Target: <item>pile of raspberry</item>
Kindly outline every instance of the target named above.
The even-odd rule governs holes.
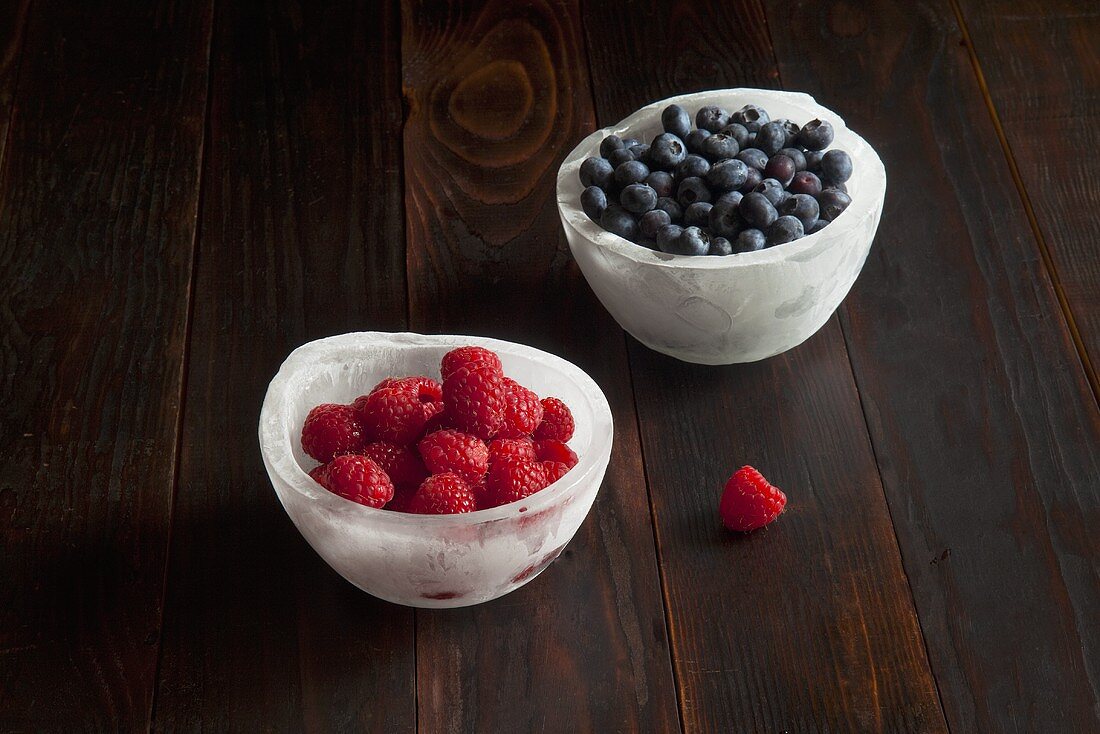
[[[312,409],[305,420],[301,439],[304,452],[321,463],[309,473],[323,488],[352,501],[377,508],[416,514],[455,514],[490,508],[521,500],[556,482],[578,463],[577,455],[567,444],[574,432],[574,420],[568,407],[556,397],[543,398],[505,376],[498,355],[479,346],[464,346],[447,353],[441,361],[442,383],[425,376],[386,379],[349,405],[323,404]]]

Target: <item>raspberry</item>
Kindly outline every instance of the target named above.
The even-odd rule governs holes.
[[[490,461],[506,456],[521,459],[527,461],[537,461],[538,457],[536,453],[535,444],[528,438],[519,438],[515,439],[505,438],[499,438],[492,441],[488,447]]]
[[[395,512],[412,513],[412,501],[418,487],[418,484],[395,484],[395,488],[394,495],[390,502],[385,505],[384,509]]]
[[[395,485],[407,484],[418,485],[428,476],[428,472],[424,466],[418,454],[410,448],[384,442],[376,442],[367,445],[361,453],[374,461],[385,471]]]
[[[556,398],[546,398],[541,401],[544,411],[542,420],[533,434],[535,439],[554,439],[565,442],[573,436],[575,425],[571,412],[564,402]]]
[[[535,450],[538,460],[544,462],[557,462],[564,463],[569,470],[578,464],[578,456],[570,447],[563,442],[555,439],[544,439],[534,442]]]
[[[432,391],[415,384],[399,382],[372,392],[361,403],[359,416],[368,436],[375,441],[383,441],[399,445],[408,445],[420,436],[429,420],[442,410],[442,403],[432,400]]]
[[[412,499],[410,511],[420,514],[454,514],[471,512],[477,509],[475,496],[466,482],[454,473],[443,473],[431,476],[423,482]]]
[[[422,402],[442,403],[442,388],[440,383],[426,376],[414,376],[399,379],[394,381],[388,386],[393,387],[399,387],[415,391]]]
[[[460,368],[476,364],[485,364],[495,369],[498,373],[502,373],[502,366],[499,358],[493,351],[477,346],[464,346],[452,350],[443,356],[441,363],[441,376],[444,381],[452,374]]]
[[[328,476],[327,474],[328,464],[320,464],[308,472],[309,476],[322,487],[327,489],[328,481]]]
[[[441,430],[427,436],[418,443],[418,449],[428,470],[433,474],[454,473],[469,483],[475,483],[485,474],[488,467],[489,451],[485,444],[477,437],[454,430]]]
[[[441,430],[453,428],[452,423],[448,415],[446,410],[441,410],[430,419],[425,425],[421,438]]]
[[[502,425],[495,435],[500,438],[518,438],[529,436],[539,425],[543,417],[543,407],[535,393],[508,378],[504,378],[505,406]]]
[[[378,464],[363,455],[339,455],[327,467],[328,489],[335,494],[355,502],[379,509],[394,497],[394,487],[390,479]]]
[[[450,419],[458,429],[486,440],[491,439],[503,423],[505,404],[503,378],[499,370],[485,363],[462,366],[447,377],[443,385],[443,399]]]
[[[541,464],[546,472],[547,480],[547,486],[557,481],[570,471],[571,467],[567,464],[563,462],[553,461],[542,461]]]
[[[351,406],[332,404],[322,404],[313,408],[306,417],[302,431],[301,439],[302,447],[309,456],[323,463],[331,461],[337,455],[358,451],[364,443],[364,428]]]
[[[492,464],[486,477],[486,498],[489,506],[498,506],[524,499],[547,486],[547,478],[546,469],[542,464],[509,457],[503,457]]]
[[[744,466],[733,474],[726,483],[719,505],[719,513],[725,526],[731,530],[747,532],[766,525],[776,519],[783,510],[787,500],[783,492],[770,484],[758,471],[750,466]]]

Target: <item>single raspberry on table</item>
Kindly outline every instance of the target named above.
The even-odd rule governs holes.
[[[543,418],[533,435],[536,440],[543,439],[554,439],[564,442],[568,441],[573,436],[575,425],[571,411],[565,403],[558,398],[544,398],[541,402],[543,409]]]
[[[502,365],[498,356],[492,351],[482,347],[470,345],[454,349],[445,354],[441,361],[441,376],[444,380],[460,368],[476,364],[485,364],[493,368],[498,372],[502,373]]]
[[[566,464],[569,469],[575,466],[579,460],[577,455],[565,442],[555,439],[543,439],[534,442],[535,451],[539,461],[548,462],[558,462]]]
[[[315,407],[309,412],[304,422],[301,438],[302,447],[308,455],[320,462],[327,463],[338,455],[359,451],[365,442],[364,427],[351,406],[336,404],[323,404]]]
[[[475,511],[477,507],[475,496],[466,482],[455,473],[443,473],[431,476],[424,481],[414,495],[411,502],[411,511],[420,514],[455,514]]]
[[[519,438],[528,436],[534,432],[542,420],[544,409],[538,397],[535,393],[512,380],[506,377],[502,380],[504,385],[505,403],[502,424],[495,435],[499,438]]]
[[[498,369],[485,363],[476,363],[458,368],[445,379],[443,385],[443,399],[449,419],[458,429],[486,440],[490,440],[503,424],[505,404],[504,378]]]
[[[445,429],[428,435],[419,442],[417,447],[427,469],[433,474],[452,473],[456,474],[468,483],[475,483],[485,474],[489,464],[489,451],[485,443],[475,436],[455,430]]]
[[[364,398],[357,399],[360,420],[369,439],[401,445],[410,444],[420,436],[429,420],[443,410],[443,405],[439,398],[440,391],[419,382],[420,378],[411,378],[407,381],[400,380],[388,386],[374,391]],[[437,389],[438,384],[431,381]]]
[[[538,461],[534,442],[530,438],[496,438],[488,446],[490,462],[498,458],[506,456],[529,461]]]
[[[769,483],[757,470],[750,466],[745,466],[735,472],[726,483],[719,505],[719,513],[724,525],[731,530],[747,532],[768,524],[777,518],[784,509],[787,499],[782,491]]]
[[[546,468],[542,464],[509,457],[503,457],[492,463],[486,477],[486,499],[489,506],[499,506],[523,499],[548,486]]]
[[[554,461],[541,461],[540,463],[546,473],[547,481],[547,486],[557,481],[567,474],[572,467],[564,462]]]
[[[408,484],[419,485],[429,474],[417,452],[408,446],[401,446],[385,442],[375,442],[367,445],[362,451],[364,455],[373,460],[385,471],[395,485]]]
[[[333,493],[355,502],[380,509],[394,497],[394,487],[390,479],[379,465],[365,456],[354,454],[337,456],[326,468],[327,481],[326,488]]]

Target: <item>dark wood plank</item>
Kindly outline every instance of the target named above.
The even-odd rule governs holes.
[[[210,26],[210,3],[133,2],[102,8],[39,1],[30,15],[0,185],[0,361],[3,365],[0,393],[0,539],[0,729],[25,731],[138,730],[147,728],[155,667],[172,488],[205,105]]]
[[[417,613],[419,717],[422,731],[675,731],[679,726],[644,478],[622,333],[594,300],[569,257],[557,217],[554,191],[557,167],[567,151],[594,125],[577,6],[572,2],[490,3],[478,12],[411,1],[403,4],[404,81],[411,108],[405,139],[412,328],[420,331],[485,334],[532,344],[572,359],[602,384],[614,411],[617,433],[611,467],[592,513],[560,559],[534,582],[503,599],[470,609]]]
[[[13,103],[13,97],[20,64],[22,60],[23,37],[30,0],[4,0],[0,5],[0,171],[3,164]]]
[[[1028,0],[994,3],[983,0],[957,0],[989,93],[1010,149],[1012,162],[1027,194],[1027,203],[1040,233],[1039,244],[1055,277],[1054,282],[1082,351],[1095,396],[1100,400],[1100,383],[1096,371],[1100,353],[1100,221],[1095,214],[1096,202],[1100,200],[1100,186],[1092,156],[1080,152],[1100,149],[1100,130],[1095,123],[1100,116],[1100,8],[1094,0],[1059,0],[1053,3]]]
[[[255,437],[258,411],[269,380],[288,351],[311,338],[357,329],[403,329],[405,297],[400,134],[402,120],[397,8],[391,5],[282,2],[270,6],[219,2],[211,92],[212,102],[180,475],[173,529],[155,726],[163,731],[221,730],[264,731],[340,730],[411,731],[415,726],[413,614],[365,595],[341,579],[314,554],[285,515],[267,479]]]
[[[694,731],[943,731],[944,725],[840,331],[835,317],[810,341],[793,351],[759,364],[724,367],[691,366],[657,354],[632,341],[630,354],[670,609],[685,728]],[[610,6],[587,5],[586,22],[600,124],[611,124],[648,101],[696,89],[741,86],[775,86],[778,81],[762,6],[753,2],[730,3],[702,14],[695,3],[636,3],[628,14]],[[733,469],[751,462],[789,494],[789,511],[775,526],[744,538],[722,532],[715,512],[722,485]],[[655,38],[653,27],[667,30]]]
[[[824,6],[807,0],[794,4],[769,1],[769,19],[784,85],[806,90],[839,111],[876,146],[884,160],[890,181],[879,241],[842,312],[852,362],[945,711],[953,731],[1096,731],[1100,724],[1100,584],[1096,583],[1100,554],[1100,415],[1089,391],[988,114],[952,9],[946,2]]]

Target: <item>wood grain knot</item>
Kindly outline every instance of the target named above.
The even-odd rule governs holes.
[[[456,123],[471,133],[483,139],[499,141],[513,136],[521,127],[531,111],[534,95],[531,81],[522,63],[514,60],[497,60],[471,74],[458,82],[450,96],[449,111]]]

